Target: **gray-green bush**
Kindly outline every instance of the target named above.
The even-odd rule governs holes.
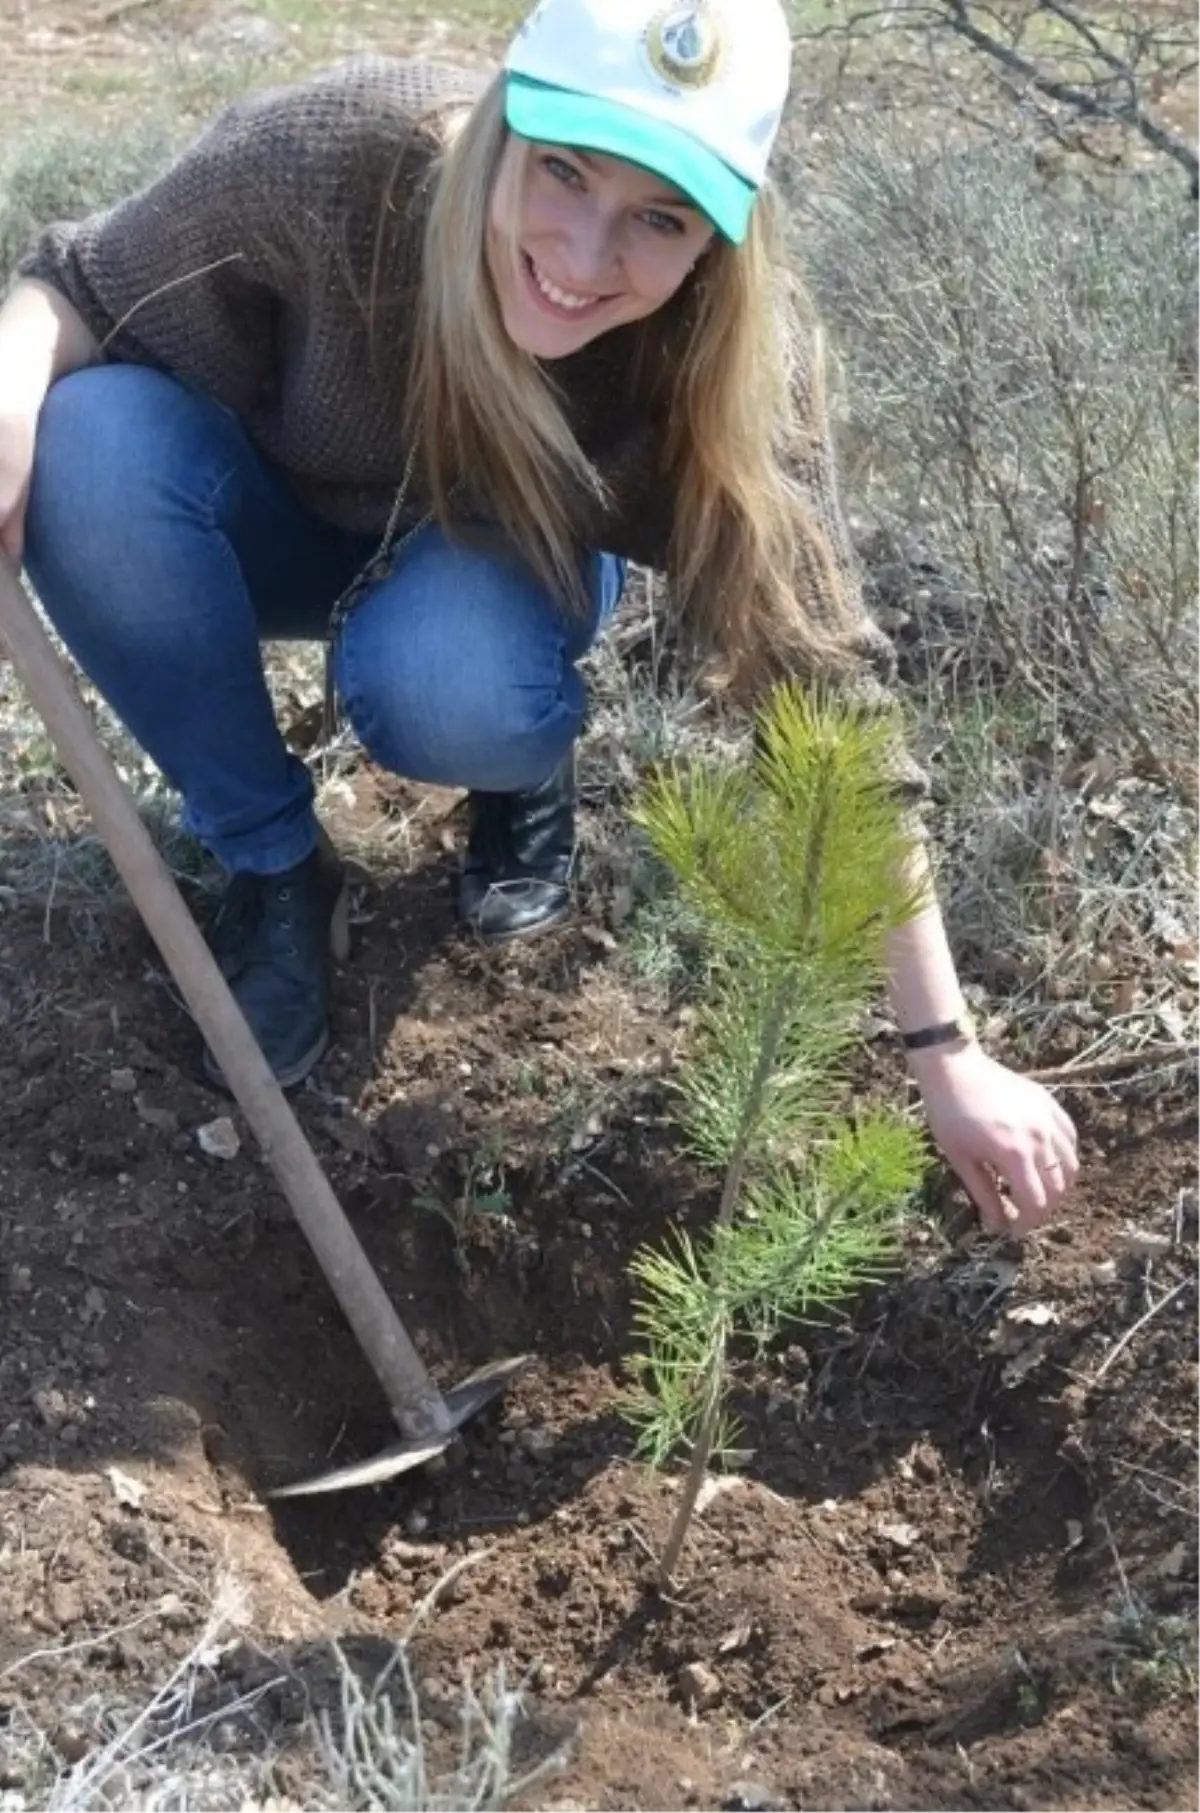
[[[1047,184],[1014,115],[1012,140],[941,149],[876,120],[825,143],[794,208],[800,257],[839,358],[845,476],[871,589],[899,643],[936,792],[938,841],[951,857],[942,900],[964,971],[1015,1002],[1028,1025],[1044,1017],[1046,988],[1108,1024],[1112,977],[1155,977],[1192,947],[1196,589],[1195,222],[1177,173],[1168,166],[1098,182],[1065,172]]]
[[[1197,697],[1190,651],[1195,630],[1197,541],[1194,499],[1196,448],[1192,332],[1196,251],[1194,221],[1176,172],[1152,169],[1102,187],[1066,176],[1048,185],[1025,145],[988,143],[943,154],[877,129],[840,140],[800,213],[804,265],[850,369],[857,494],[878,526],[917,537],[953,585],[959,613],[955,675],[959,687],[974,677],[1055,706],[1075,728],[1117,739],[1162,773],[1191,754]],[[925,641],[941,636],[937,623],[923,623]]]

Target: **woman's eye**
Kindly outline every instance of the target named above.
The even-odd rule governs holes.
[[[565,159],[548,153],[541,158],[542,167],[559,181],[573,186],[581,183],[582,179],[578,170]]]
[[[665,236],[682,234],[685,230],[684,224],[678,217],[652,209],[643,212],[641,218],[653,231]]]

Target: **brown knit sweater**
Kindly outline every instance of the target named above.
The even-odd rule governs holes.
[[[380,532],[407,460],[399,434],[433,158],[439,147],[431,115],[438,104],[477,96],[485,78],[445,65],[371,57],[354,60],[296,86],[250,95],[228,110],[152,185],[91,219],[48,227],[19,270],[64,292],[111,359],[154,365],[217,397],[240,417],[258,448],[286,472],[301,499],[323,517],[352,530]],[[606,486],[612,505],[595,527],[594,544],[653,568],[665,567],[672,526],[672,498],[662,468],[660,426],[637,413],[622,377],[628,343],[619,328],[554,366],[570,425]],[[808,456],[801,478],[809,510],[826,532],[841,586],[857,599],[855,564],[838,502],[833,455],[819,390],[801,376],[800,394],[809,397]],[[890,682],[892,649],[864,613],[860,624],[863,677]],[[822,617],[830,578],[813,572],[805,608]],[[407,521],[418,520],[428,503],[416,490]],[[368,308],[372,294],[383,303],[371,333]],[[385,232],[379,227],[383,197],[390,198]]]

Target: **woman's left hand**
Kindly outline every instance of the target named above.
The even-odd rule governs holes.
[[[920,1088],[932,1137],[978,1207],[984,1227],[995,1234],[1022,1235],[1055,1216],[1077,1176],[1079,1167],[1075,1125],[1045,1087],[1008,1069],[990,1057],[973,1040],[964,1047],[911,1054],[910,1067]],[[1005,1184],[1010,1200],[1004,1201],[997,1182]]]

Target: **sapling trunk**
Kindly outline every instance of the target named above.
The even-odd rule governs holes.
[[[715,1227],[724,1231],[731,1226],[740,1201],[752,1137],[760,1117],[764,1095],[774,1070],[782,1033],[795,984],[793,976],[782,978],[765,1018],[759,1053],[742,1114],[738,1142],[725,1174]],[[702,1388],[704,1406],[693,1443],[691,1457],[681,1499],[658,1564],[664,1582],[669,1588],[713,1452],[723,1404],[727,1338],[724,1333],[710,1363],[709,1375]]]
[[[715,1223],[702,1250],[679,1235],[674,1255],[642,1252],[632,1266],[643,1287],[636,1314],[651,1351],[641,1364],[642,1392],[628,1407],[643,1427],[643,1444],[660,1460],[684,1436],[692,1449],[682,1495],[660,1558],[660,1576],[670,1586],[721,1430],[731,1340],[746,1332],[767,1333],[815,1296],[828,1300],[879,1271],[898,1203],[915,1187],[921,1169],[916,1136],[893,1116],[851,1128],[833,1112],[833,1089],[858,1006],[864,1005],[882,975],[883,936],[921,904],[901,880],[911,842],[888,786],[889,724],[783,687],[762,714],[760,754],[751,773],[660,777],[640,806],[638,818],[691,897],[718,958],[715,1003],[707,1013],[708,1048],[685,1069],[680,1083],[696,1148],[722,1165],[722,1187]],[[751,1192],[757,1208],[752,1221],[741,1213]]]

